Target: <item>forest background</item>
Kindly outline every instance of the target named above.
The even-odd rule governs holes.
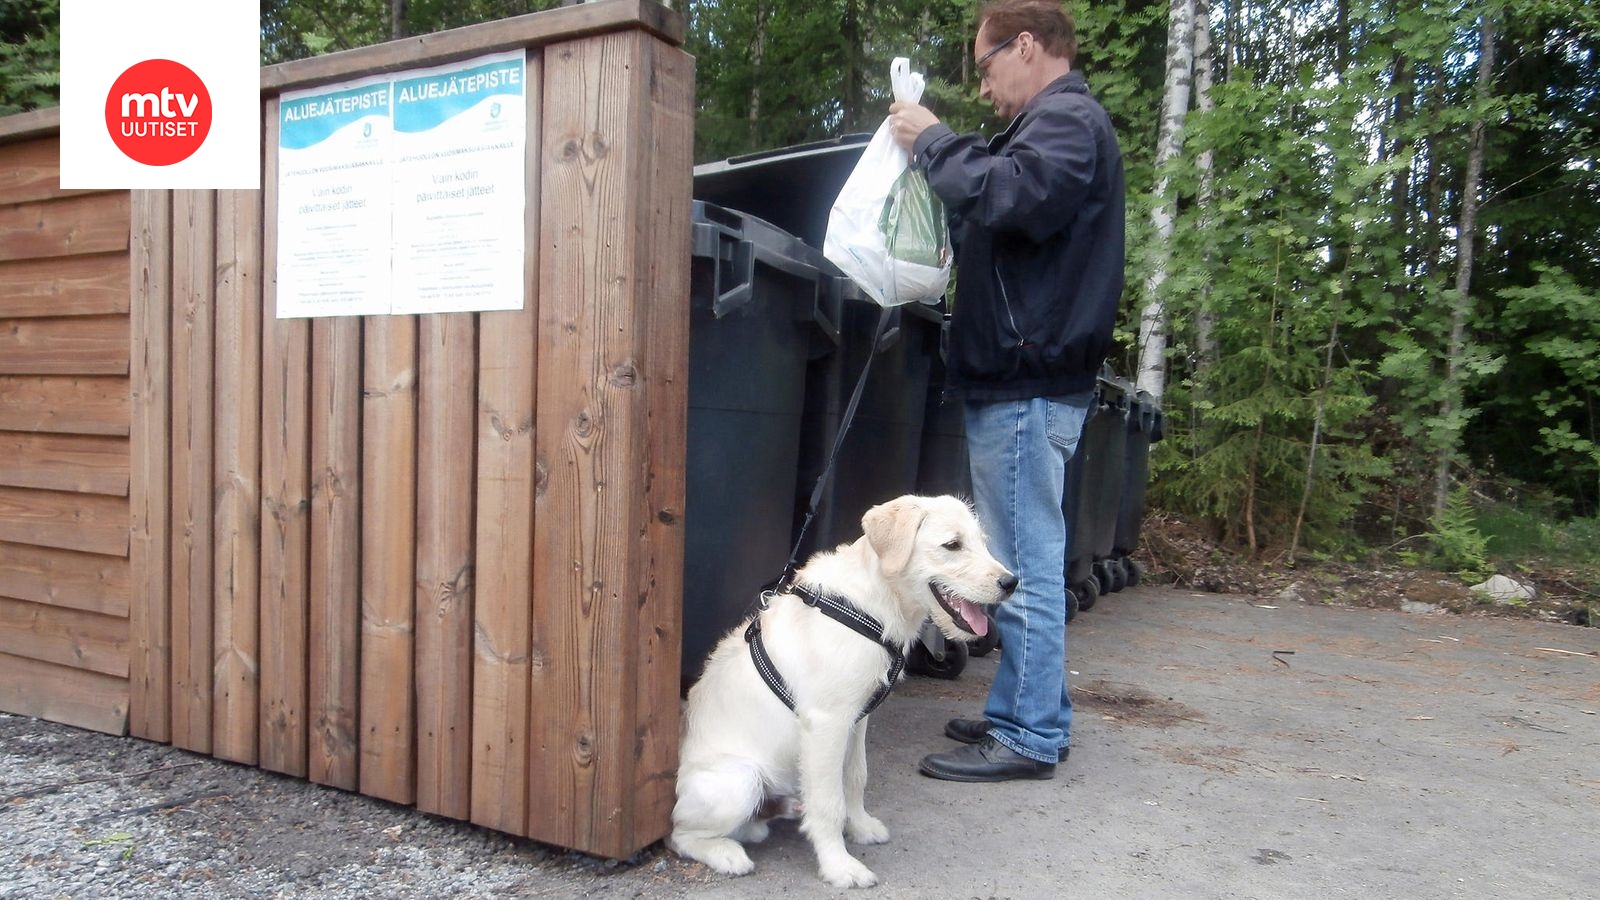
[[[1569,598],[1565,618],[1586,623],[1600,596],[1600,55],[1600,6],[1586,0],[1074,0],[1079,68],[1115,122],[1126,159],[1130,274],[1112,364],[1163,405],[1167,438],[1153,449],[1150,488],[1156,529],[1180,527],[1202,556],[1274,570],[1432,566],[1466,584],[1498,570]],[[696,162],[876,129],[887,112],[889,60],[904,54],[929,78],[925,103],[954,128],[992,133],[1003,127],[979,96],[971,55],[975,0],[676,0],[689,25],[687,48],[697,59]],[[264,65],[549,8],[560,0],[260,0]],[[0,115],[55,104],[59,88],[59,0],[0,1]]]

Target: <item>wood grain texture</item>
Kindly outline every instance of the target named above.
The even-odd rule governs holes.
[[[66,261],[59,259],[18,260],[0,263],[0,318],[83,316],[126,314],[130,311],[130,269],[127,255],[119,251],[79,256]]]
[[[0,207],[0,261],[71,256],[81,254],[128,251],[130,230],[130,195],[126,192],[92,194]]]
[[[23,600],[126,618],[129,614],[130,572],[129,561],[125,558],[40,547],[23,544],[0,542],[0,595]]]
[[[170,377],[170,346],[172,211],[169,191],[135,191],[132,198],[132,244],[128,262],[129,280],[136,296],[127,330],[131,339],[129,467],[134,474],[130,496],[130,562],[137,598],[127,627],[131,635],[129,730],[137,737],[164,742],[170,739]]]
[[[84,190],[64,190],[60,188],[60,142],[58,134],[43,134],[34,139],[9,143],[0,148],[0,205],[90,193]],[[8,123],[25,117],[13,116],[5,118]]]
[[[259,682],[260,440],[261,322],[261,192],[220,190],[217,195],[214,426],[215,546],[213,560],[213,632],[212,755],[252,765],[258,762]]]
[[[311,540],[309,598],[309,777],[316,782],[351,790],[358,788],[358,730],[361,600],[361,511],[362,355],[361,320],[343,317],[312,321],[311,432]]]
[[[361,792],[399,803],[413,803],[415,794],[414,569],[416,473],[416,381],[417,325],[415,317],[369,317],[365,322],[362,462],[362,573],[359,771]]]
[[[0,652],[78,669],[127,678],[130,670],[129,619],[0,597]]]
[[[216,196],[212,191],[174,191],[173,196],[173,304],[171,378],[171,605],[171,742],[177,747],[209,754],[212,746],[213,649],[214,511],[214,395]]]
[[[529,836],[603,855],[625,856],[661,836],[659,772],[651,772],[644,805],[635,793],[643,760],[659,766],[671,753],[652,746],[671,711],[648,708],[666,695],[660,688],[640,689],[661,653],[671,653],[659,634],[651,661],[640,659],[641,622],[666,621],[648,608],[658,560],[650,549],[651,437],[652,354],[681,354],[687,347],[653,348],[651,303],[686,304],[685,294],[645,283],[657,241],[681,253],[688,247],[684,220],[653,216],[640,195],[688,200],[682,183],[655,188],[642,182],[653,154],[686,146],[678,134],[655,135],[651,82],[657,79],[655,40],[640,32],[580,39],[546,49],[536,444],[541,481],[536,503]],[[668,181],[685,181],[688,159],[663,164]],[[656,530],[656,539],[670,543],[672,531]],[[681,114],[665,130],[685,127]],[[659,411],[672,423],[681,411]]]
[[[417,710],[416,755],[417,774],[416,805],[422,810],[462,820],[470,817],[472,679],[475,489],[474,401],[476,388],[477,315],[460,313],[420,316],[417,479],[417,546],[415,595]]]
[[[126,735],[128,720],[128,684],[127,679],[72,667],[0,653],[0,711],[39,718],[114,735]]]
[[[131,409],[128,379],[121,377],[0,376],[0,430],[128,436],[130,429]]]
[[[45,375],[125,375],[129,372],[130,320],[126,314],[88,317],[23,318],[0,321],[0,374]]]
[[[119,437],[17,432],[0,432],[0,485],[122,496],[129,495],[130,440]]]
[[[263,229],[262,329],[260,639],[260,763],[263,768],[300,777],[308,775],[308,610],[310,534],[310,439],[309,435],[310,323],[305,319],[277,319],[277,228]],[[277,222],[278,103],[274,97],[262,105],[266,156],[263,174],[263,221]]]
[[[530,611],[532,606],[534,489],[534,385],[536,373],[539,150],[542,70],[542,55],[533,52],[528,58],[526,83],[528,134],[526,181],[524,283],[528,286],[523,309],[480,314],[479,372],[476,431],[478,460],[476,520],[476,574],[474,640],[472,786],[471,821],[481,825],[520,834],[527,828]]]
[[[40,490],[0,487],[0,541],[123,557],[129,554],[129,504],[127,498]]]
[[[261,69],[262,92],[273,93],[359,76],[437,65],[453,60],[504,50],[539,47],[552,41],[566,40],[583,35],[642,28],[676,45],[682,43],[687,32],[683,15],[651,0],[609,0],[605,2],[584,3],[489,22],[275,65]]]

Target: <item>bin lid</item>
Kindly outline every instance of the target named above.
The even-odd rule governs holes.
[[[752,153],[694,167],[693,197],[727,208],[746,212],[791,233],[814,247],[821,247],[826,231],[828,211],[871,138],[870,134],[847,134],[832,139]]]

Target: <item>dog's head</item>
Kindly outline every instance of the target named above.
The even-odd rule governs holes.
[[[864,534],[878,560],[884,578],[892,584],[899,603],[920,606],[945,636],[953,640],[967,640],[987,633],[989,623],[983,607],[999,604],[1015,590],[1018,578],[990,555],[975,516],[966,502],[952,496],[926,497],[907,495],[869,509],[862,520]]]

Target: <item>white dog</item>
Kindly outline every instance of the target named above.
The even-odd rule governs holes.
[[[844,838],[866,845],[888,841],[888,828],[864,810],[866,713],[899,677],[904,651],[928,617],[952,640],[967,640],[988,630],[985,606],[997,604],[1014,591],[1018,579],[989,554],[972,510],[957,498],[905,496],[870,509],[862,519],[864,536],[855,543],[815,555],[796,573],[796,591],[775,596],[749,629],[742,627],[721,639],[688,696],[670,847],[723,873],[740,876],[754,867],[741,842],[756,843],[768,837],[767,818],[797,815],[818,856],[820,877],[839,888],[875,885],[877,876],[847,851]],[[762,652],[780,687],[770,686],[753,659]],[[881,627],[879,640],[866,636]]]

